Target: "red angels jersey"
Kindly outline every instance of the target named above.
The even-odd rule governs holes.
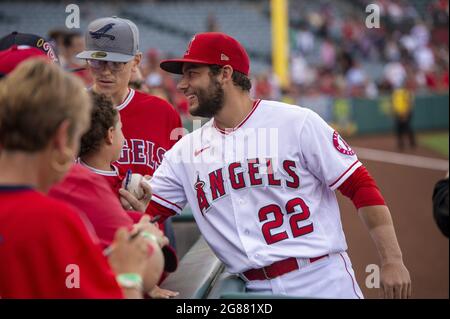
[[[107,219],[108,223],[106,223],[106,219],[97,223],[97,218],[99,214],[95,213],[89,217],[95,220],[94,226],[97,230],[97,232],[102,240],[106,237],[108,238],[107,245],[109,245],[113,238],[115,230],[120,226],[127,226],[130,217],[133,223],[138,223],[144,213],[132,210],[126,211],[129,216],[124,216],[122,207],[120,210],[120,214],[116,212],[116,207],[113,209],[111,209],[109,219]],[[126,175],[121,173],[115,165],[111,165],[113,169],[110,171],[102,170],[92,167],[85,163],[79,158],[77,162],[91,172],[102,177],[106,180],[115,196],[119,199],[120,195],[119,190],[122,186],[123,181]],[[149,207],[146,211],[149,215],[154,216],[161,214],[160,209],[153,207]],[[72,193],[68,191],[67,195],[70,198],[64,198],[70,200],[74,199]],[[164,233],[164,226],[162,222],[157,224]],[[60,183],[58,188],[62,192],[63,190]],[[86,181],[79,179],[78,183],[83,183]],[[68,184],[67,177],[64,181]],[[125,222],[123,218],[129,219]],[[79,206],[82,202],[77,202]],[[72,178],[70,182],[75,181]],[[56,188],[53,186],[52,190]],[[55,193],[49,192],[53,195]]]
[[[115,279],[115,275],[104,257],[100,248],[93,240],[88,230],[86,222],[68,205],[61,201],[47,197],[40,193],[29,188],[7,187],[0,185],[0,298],[123,298],[122,292]],[[66,284],[73,281],[70,276],[75,274],[74,266],[78,266],[79,280],[78,288],[71,287]]]
[[[120,159],[115,163],[123,176],[129,168],[134,173],[139,173],[142,175],[152,175],[161,162],[163,158],[164,153],[172,147],[177,141],[182,131],[182,123],[179,115],[169,103],[158,97],[130,89],[129,93],[124,102],[116,107],[120,113],[121,119],[123,125],[122,129],[125,137],[125,142]]]
[[[334,191],[361,165],[354,152],[334,130],[314,112],[302,107],[272,101],[260,100],[255,102],[250,114],[233,130],[224,131],[216,127],[213,118],[201,128],[185,136],[168,152],[150,182],[153,192],[152,200],[178,214],[188,202],[204,238],[231,273],[239,273],[252,268],[259,268],[290,257],[301,258],[312,258],[346,250],[347,246],[341,223],[339,208]]]
[[[102,247],[105,248],[111,244],[118,228],[125,227],[131,230],[134,220],[130,213],[124,211],[119,201],[118,193],[113,191],[111,183],[116,179],[112,176],[105,176],[94,172],[81,164],[76,164],[71,168],[62,181],[52,186],[48,193],[50,197],[55,198],[69,204],[81,214],[85,215],[93,227]]]
[[[92,167],[85,163],[80,159],[78,159],[77,162],[95,174],[103,176],[109,184],[115,195],[119,196],[119,190],[122,186],[122,183],[126,175],[122,175],[119,171],[119,170],[115,165],[111,165],[111,166],[113,170],[110,171],[102,170]]]

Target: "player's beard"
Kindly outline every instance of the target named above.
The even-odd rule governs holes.
[[[194,116],[198,116],[203,117],[210,118],[217,114],[224,106],[224,91],[219,81],[214,78],[211,78],[211,81],[207,89],[197,89],[195,93],[196,93],[198,104],[197,108],[190,110],[190,114]]]

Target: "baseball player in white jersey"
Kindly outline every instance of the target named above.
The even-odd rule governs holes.
[[[180,213],[185,205],[189,203],[202,235],[229,272],[239,274],[246,282],[247,291],[315,298],[363,298],[362,293],[356,281],[350,260],[346,252],[347,246],[340,219],[340,212],[334,191],[338,189],[354,202],[378,249],[381,261],[381,283],[385,298],[408,298],[411,293],[410,275],[404,265],[389,211],[375,183],[353,151],[337,133],[312,111],[302,107],[264,100],[252,100],[249,95],[251,84],[248,78],[249,58],[244,48],[234,39],[222,33],[204,33],[195,35],[182,59],[162,61],[161,69],[183,75],[177,87],[189,98],[190,114],[212,118],[207,124],[184,137],[168,152],[150,182],[153,190],[152,205],[167,215]]]

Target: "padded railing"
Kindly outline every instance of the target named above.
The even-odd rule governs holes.
[[[169,275],[161,285],[161,288],[167,289],[180,292],[176,299],[202,299],[208,294],[210,289],[213,285],[217,275],[222,272],[223,266],[219,259],[214,254],[209,247],[202,236],[198,240],[181,260],[178,266],[177,271]]]

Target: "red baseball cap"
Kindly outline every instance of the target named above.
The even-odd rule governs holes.
[[[248,55],[245,49],[238,41],[224,33],[216,32],[197,33],[192,39],[182,59],[173,59],[165,60],[160,63],[160,67],[167,72],[178,74],[182,74],[182,67],[183,63],[189,63],[213,65],[218,65],[222,66],[229,65],[235,70],[240,72],[248,76],[250,67],[250,63]]]
[[[47,55],[43,51],[33,47],[22,45],[21,46],[13,45],[12,47],[6,50],[0,52],[0,76],[4,76],[11,72],[22,62],[30,58],[37,57],[48,59]]]
[[[31,47],[36,48],[42,51],[55,63],[59,64],[58,58],[56,54],[52,44],[44,39],[43,37],[33,34],[23,33],[19,33],[15,31],[10,34],[0,39],[0,51],[6,50],[13,46],[13,45],[22,46],[22,45]]]

